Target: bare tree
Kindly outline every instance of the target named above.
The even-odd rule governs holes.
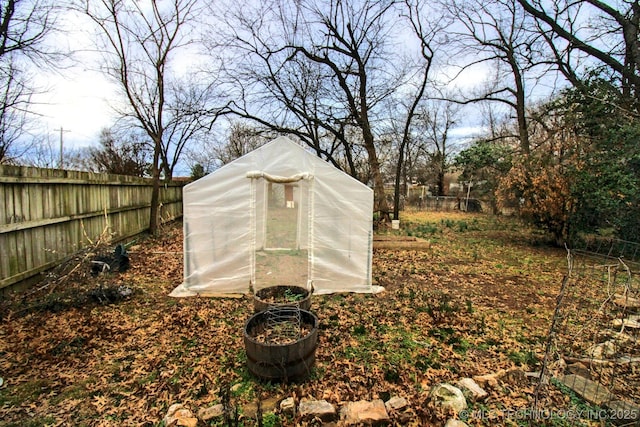
[[[20,140],[28,131],[27,121],[28,111],[33,90],[28,87],[20,71],[11,60],[0,64],[0,82],[2,82],[0,97],[0,164],[13,162],[20,156],[21,152],[17,147]],[[26,150],[29,147],[22,147]]]
[[[403,87],[409,77],[415,76],[398,66],[401,57],[398,53],[399,3],[393,0],[331,1],[304,0],[296,2],[276,0],[271,3],[261,3],[258,10],[253,12],[243,6],[242,13],[227,17],[228,44],[240,53],[234,60],[232,87],[237,101],[234,106],[235,112],[277,132],[295,134],[315,150],[317,154],[362,180],[371,179],[375,193],[376,209],[384,220],[389,220],[389,208],[385,195],[376,125],[383,120],[381,102]],[[366,160],[366,173],[358,171],[359,160],[364,153]]]
[[[0,3],[0,89],[0,149],[0,163],[14,162],[34,144],[20,143],[30,131],[30,107],[36,90],[31,83],[31,76],[25,72],[27,64],[34,63],[43,66],[55,61],[61,54],[45,43],[47,39],[56,30],[57,4],[48,0],[7,0]]]
[[[134,135],[130,134],[119,137],[112,129],[103,129],[100,134],[100,147],[93,147],[89,148],[88,168],[96,172],[135,176],[141,177],[148,176],[150,163],[148,145],[142,138],[138,138]]]
[[[293,135],[303,141],[321,157],[356,177],[362,179],[356,166],[359,148],[352,143],[352,130],[356,125],[350,116],[341,108],[327,108],[335,98],[330,85],[331,76],[324,71],[322,66],[301,56],[291,56],[287,47],[298,32],[289,33],[285,30],[297,26],[299,9],[291,16],[288,11],[297,9],[288,7],[287,2],[261,3],[259,10],[244,7],[226,17],[227,33],[222,37],[224,48],[232,47],[236,55],[229,60],[228,73],[230,92],[234,100],[233,111],[235,115],[251,120],[261,127],[276,133]],[[339,100],[334,105],[339,106]]]
[[[536,24],[524,13],[517,0],[453,0],[446,5],[458,24],[450,34],[451,44],[457,47],[460,56],[472,59],[461,67],[461,71],[467,71],[482,64],[488,64],[495,74],[486,82],[485,86],[470,96],[465,96],[458,102],[465,103],[476,103],[482,101],[490,101],[500,103],[506,106],[512,111],[517,123],[517,137],[519,138],[521,151],[526,155],[531,151],[529,139],[527,109],[529,97],[539,78],[544,75],[547,69],[542,50],[544,43],[540,34],[531,30]]]
[[[170,179],[173,175],[175,168],[182,158],[186,148],[190,145],[200,145],[209,134],[212,126],[219,117],[228,113],[226,106],[218,107],[211,104],[219,99],[215,92],[216,84],[203,78],[201,81],[193,76],[187,76],[180,80],[172,82],[170,92],[171,96],[167,98],[166,111],[166,122],[161,152],[162,169],[165,179]]]
[[[198,0],[174,0],[170,2],[140,2],[121,0],[100,0],[96,1],[82,0],[82,10],[95,24],[99,30],[99,49],[104,54],[103,69],[106,75],[115,81],[122,93],[126,104],[117,111],[122,118],[131,120],[147,134],[153,144],[153,156],[151,170],[153,185],[149,228],[151,233],[156,233],[158,223],[159,185],[162,167],[166,164],[166,178],[170,178],[172,160],[179,156],[182,150],[178,148],[174,157],[170,160],[165,148],[174,141],[167,138],[179,134],[177,145],[183,144],[192,129],[188,123],[183,126],[177,124],[176,112],[170,113],[170,84],[171,78],[170,61],[179,50],[192,44],[193,40],[189,37],[190,25],[201,11]],[[188,122],[192,117],[187,112]]]
[[[57,8],[57,3],[49,0],[5,0],[0,5],[0,58],[12,53],[19,53],[35,61],[49,61],[54,52],[51,47],[44,44],[47,37],[56,30]]]
[[[627,98],[635,98],[636,104],[640,95],[640,4],[636,1],[627,1],[607,2],[599,0],[557,1],[549,3],[538,0],[517,0],[524,10],[538,21],[538,32],[544,36],[553,54],[556,66],[574,85],[579,83],[579,76],[584,72],[585,62],[580,60],[581,56],[586,56],[607,68],[609,73],[618,79],[623,93]]]
[[[185,164],[190,169],[192,177],[195,170],[197,175],[203,176],[216,170],[221,164],[217,153],[220,143],[223,138],[216,132],[213,131],[200,134],[185,147],[183,159]]]
[[[452,102],[444,101],[431,101],[417,112],[416,126],[418,131],[418,135],[416,139],[420,140],[420,150],[423,156],[425,156],[430,170],[432,171],[436,189],[436,195],[441,196],[446,195],[446,189],[445,176],[449,169],[454,151],[454,147],[450,137],[450,132],[456,123],[460,109],[459,105]]]
[[[377,152],[372,121],[375,117],[372,110],[381,98],[385,97],[396,87],[385,79],[376,83],[375,71],[384,61],[382,48],[390,28],[387,18],[393,10],[393,2],[378,1],[350,2],[334,1],[326,11],[315,4],[309,5],[305,11],[315,15],[322,26],[322,30],[311,36],[307,44],[292,43],[288,47],[292,52],[292,57],[302,56],[316,64],[320,65],[331,75],[335,89],[340,94],[341,101],[361,132],[362,143],[367,153],[376,202],[376,209],[384,221],[390,220],[383,179]]]
[[[217,150],[218,158],[223,165],[228,163],[258,148],[268,142],[268,138],[262,130],[241,122],[235,122],[231,125],[226,143]]]
[[[403,171],[405,167],[405,152],[411,140],[412,125],[419,105],[423,98],[429,81],[429,73],[433,62],[434,50],[433,45],[435,37],[439,30],[438,26],[427,22],[423,22],[424,15],[434,11],[427,11],[423,3],[418,0],[414,2],[405,0],[407,19],[420,44],[420,55],[422,62],[418,68],[417,82],[413,94],[406,97],[411,99],[406,111],[398,152],[395,176],[394,193],[394,203],[393,207],[394,219],[399,219],[400,205],[400,194],[402,187],[406,187],[406,175]],[[433,22],[442,22],[438,18]],[[398,105],[403,105],[403,101],[399,101]]]

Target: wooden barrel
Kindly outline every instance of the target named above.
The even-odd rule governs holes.
[[[264,311],[272,307],[296,307],[305,310],[310,310],[311,304],[311,292],[303,287],[297,286],[282,285],[263,288],[255,292],[254,297],[254,312]]]
[[[250,372],[258,378],[268,381],[300,381],[307,378],[315,361],[315,352],[318,340],[318,320],[316,316],[308,311],[290,307],[276,307],[255,314],[246,322],[244,330],[244,341],[247,358],[247,365]],[[271,329],[276,330],[284,325],[297,316],[305,334],[280,343],[276,340],[264,339]]]

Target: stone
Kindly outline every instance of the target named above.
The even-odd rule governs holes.
[[[263,415],[275,411],[278,406],[278,397],[270,397],[259,402],[257,401],[252,401],[245,404],[242,408],[242,417],[250,419],[257,419],[258,409],[258,402],[260,405],[260,410]]]
[[[279,398],[277,397],[270,397],[261,401],[261,409],[263,413],[274,412],[278,406]]]
[[[284,399],[280,402],[280,410],[283,414],[291,416],[295,416],[296,411],[296,407],[294,398],[293,397],[289,397]]]
[[[246,418],[255,420],[257,416],[257,411],[258,407],[256,402],[249,402],[242,406],[242,416]]]
[[[595,344],[588,348],[586,352],[588,357],[596,359],[604,359],[611,356],[615,355],[616,351],[616,347],[613,341],[610,340],[602,343]]]
[[[613,302],[620,307],[631,309],[640,309],[640,299],[632,297],[627,295],[627,296],[620,294],[615,294],[613,298]]]
[[[575,374],[568,374],[570,375],[565,375],[559,378],[560,382],[571,389],[590,403],[600,406],[604,403],[610,401],[614,396],[607,390],[605,386]]]
[[[341,418],[346,425],[368,424],[385,423],[391,421],[386,410],[385,404],[380,398],[372,401],[367,401],[363,400],[355,402],[349,402],[343,406],[340,412]]]
[[[461,390],[454,386],[446,383],[443,383],[433,386],[429,394],[430,402],[436,407],[446,410],[451,410],[457,413],[466,409],[467,407],[467,402]]]
[[[217,404],[206,408],[201,408],[198,412],[198,418],[204,421],[208,421],[215,418],[220,417],[224,414],[224,406],[221,404]]]
[[[130,288],[124,285],[120,285],[118,288],[118,293],[119,293],[121,297],[125,298],[129,296],[133,293],[133,290]]]
[[[323,421],[331,421],[336,418],[337,413],[334,406],[325,400],[311,400],[303,399],[300,403],[298,408],[299,414],[302,418],[307,419],[319,418]]]
[[[197,427],[198,420],[188,408],[185,408],[181,403],[177,403],[170,406],[163,420],[165,426],[168,427],[180,426],[189,427]]]
[[[465,397],[469,398],[474,401],[483,400],[488,396],[488,393],[481,387],[471,378],[464,378],[460,380],[456,383],[457,387],[461,389]]]
[[[589,370],[587,366],[580,362],[576,362],[571,364],[567,365],[567,372],[571,374],[575,374],[588,379],[591,379],[591,375]]]
[[[400,411],[404,409],[409,406],[408,402],[405,398],[397,396],[392,396],[386,403],[385,401],[385,406],[388,412],[389,411]]]
[[[462,421],[454,419],[448,419],[444,427],[469,427],[467,426],[469,425]]]
[[[480,376],[474,376],[472,379],[482,386],[488,386],[492,387],[497,386],[499,380],[506,375],[507,371],[505,370],[500,370],[500,371],[493,373]]]
[[[624,326],[625,328],[636,329],[640,329],[640,315],[631,315],[624,319],[614,319],[612,322],[613,326],[618,327]]]

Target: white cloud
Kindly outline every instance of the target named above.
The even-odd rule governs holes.
[[[439,78],[442,82],[447,84],[451,88],[459,90],[470,90],[481,85],[486,81],[491,71],[487,64],[482,63],[471,66],[461,70],[459,67],[451,66],[444,69],[440,74]]]
[[[472,138],[483,133],[486,129],[481,126],[463,126],[459,127],[453,128],[449,131],[449,135],[454,138],[458,138],[462,139],[467,138]]]
[[[65,77],[53,74],[42,75],[38,76],[37,83],[39,87],[45,88],[45,92],[41,94],[35,99],[34,111],[41,116],[42,133],[49,133],[62,128],[66,131],[64,137],[69,146],[82,146],[91,145],[97,142],[100,130],[113,124],[114,118],[113,112],[109,104],[115,99],[116,89],[101,74],[88,70],[65,70]]]

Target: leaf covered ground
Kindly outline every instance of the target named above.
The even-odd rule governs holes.
[[[130,248],[131,269],[124,273],[90,277],[88,267],[77,268],[64,281],[5,296],[1,303],[0,352],[0,426],[50,425],[107,426],[160,425],[169,405],[180,402],[194,411],[218,403],[226,396],[232,405],[239,407],[241,425],[257,425],[242,413],[259,399],[304,398],[325,399],[336,405],[349,401],[402,396],[409,400],[411,407],[399,425],[443,425],[448,417],[427,405],[431,385],[518,368],[514,373],[539,370],[548,329],[566,265],[566,251],[547,246],[542,237],[514,220],[482,215],[460,214],[406,213],[401,231],[388,230],[374,246],[373,280],[387,290],[377,295],[342,294],[312,297],[312,309],[321,321],[315,367],[309,380],[299,384],[264,384],[253,379],[247,370],[242,338],[243,325],[253,311],[252,298],[171,298],[167,295],[182,280],[182,232],[180,222],[165,226],[160,238],[141,240]],[[489,415],[467,421],[473,425],[517,425],[520,421],[502,416],[503,412],[532,406],[535,383],[517,375],[486,386],[490,397],[470,408]],[[546,408],[569,408],[579,403],[570,394],[550,385],[541,397]],[[304,421],[272,413],[268,425],[301,425]],[[567,420],[550,420],[557,425],[575,425]],[[402,236],[417,237],[416,241],[403,240]],[[133,291],[124,297],[122,289]]]

